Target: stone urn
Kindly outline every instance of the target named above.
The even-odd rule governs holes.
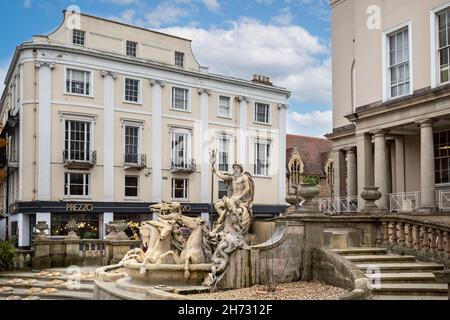
[[[68,236],[65,238],[68,240],[79,240],[80,238],[76,233],[75,231],[77,227],[77,224],[75,220],[71,220],[67,223],[66,227],[68,231]]]
[[[301,187],[299,188],[298,195],[305,200],[303,204],[302,203],[301,211],[306,212],[304,211],[313,212],[319,212],[317,205],[314,201],[315,198],[319,195],[320,191],[319,186],[317,185],[305,184],[301,184]]]
[[[106,238],[106,239],[111,240],[130,240],[124,231],[128,228],[128,224],[125,220],[121,220],[119,221],[115,221],[108,223],[108,227],[111,231]]]
[[[46,221],[38,221],[36,225],[36,229],[40,231],[39,232],[36,237],[36,240],[46,240],[48,239],[48,235],[44,231],[49,229],[49,227]]]
[[[298,201],[299,201],[298,196],[294,194],[290,194],[286,196],[285,200],[291,207],[295,207],[296,206]]]
[[[366,202],[364,209],[365,212],[371,212],[378,211],[378,207],[375,202],[382,198],[382,194],[379,190],[379,187],[371,186],[366,186],[361,194],[362,199]]]

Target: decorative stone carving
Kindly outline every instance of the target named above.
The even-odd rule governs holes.
[[[203,94],[207,94],[208,96],[211,95],[211,90],[203,88],[199,88],[198,90],[198,94],[200,95]]]
[[[109,223],[108,226],[110,232],[106,237],[107,240],[113,240],[117,241],[124,240],[130,240],[124,231],[127,229],[128,225],[126,221],[125,220],[121,220],[119,221],[114,221]]]
[[[49,67],[52,71],[55,67],[55,63],[51,62],[43,61],[37,61],[35,64],[36,68],[47,67]]]
[[[102,70],[101,73],[102,77],[104,78],[108,76],[112,76],[110,77],[115,80],[116,79],[118,78],[118,74],[114,72],[105,70]]]
[[[240,102],[243,102],[244,101],[248,103],[250,102],[250,99],[247,97],[242,96],[238,96],[236,99]]]
[[[301,184],[301,187],[300,187],[298,192],[299,196],[303,198],[305,200],[303,204],[302,203],[301,211],[316,212],[320,212],[318,208],[316,203],[313,200],[319,195],[320,191],[320,189],[318,185]]]
[[[45,230],[49,229],[49,227],[46,221],[38,221],[36,225],[36,229],[40,231],[36,237],[37,240],[46,240],[48,239],[48,235],[45,232]]]
[[[81,238],[76,234],[76,232],[75,231],[77,227],[77,224],[75,220],[71,220],[67,223],[66,227],[68,231],[68,235],[66,238],[66,240],[77,240]]]
[[[382,195],[380,191],[378,191],[380,187],[370,186],[366,186],[361,194],[362,199],[366,201],[366,203],[364,209],[365,212],[371,212],[378,211],[378,207],[375,202],[381,199]]]
[[[165,81],[161,80],[154,79],[150,79],[150,82],[151,86],[158,85],[160,85],[161,88],[165,87],[166,83]]]

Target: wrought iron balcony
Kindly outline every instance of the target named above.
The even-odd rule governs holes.
[[[95,151],[88,152],[80,151],[73,151],[63,150],[63,158],[64,166],[70,169],[89,169],[95,166],[97,161],[97,152]]]
[[[191,159],[187,161],[181,160],[173,160],[172,158],[171,163],[171,171],[175,173],[179,172],[182,173],[191,173],[196,171],[196,164],[194,159]]]
[[[147,167],[147,159],[146,154],[125,154],[124,157],[124,165],[125,169],[139,169],[141,170]]]

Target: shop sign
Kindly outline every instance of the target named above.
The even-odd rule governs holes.
[[[85,203],[70,203],[66,204],[66,211],[69,212],[93,212],[94,208],[93,204]]]

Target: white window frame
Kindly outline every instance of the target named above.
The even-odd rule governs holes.
[[[139,199],[140,195],[140,176],[138,175],[125,175],[124,178],[124,198],[127,199]],[[127,186],[126,183],[126,177],[137,178],[137,195],[135,196],[127,196],[126,193]]]
[[[413,43],[412,36],[413,32],[411,19],[407,21],[389,29],[383,31],[382,36],[382,66],[383,88],[383,102],[397,99],[411,95],[414,93],[414,71],[413,64],[414,66],[413,56]],[[402,29],[408,29],[409,61],[409,76],[410,74],[409,89],[410,89],[409,93],[399,96],[391,97],[391,86],[389,68],[389,63],[390,59],[389,52],[389,36],[401,30]]]
[[[123,103],[128,104],[142,105],[142,83],[141,79],[133,77],[128,76],[124,76],[123,79]],[[138,81],[138,100],[137,102],[133,101],[130,101],[126,100],[126,82],[127,78],[129,80],[133,80]]]
[[[169,136],[170,160],[171,162],[175,160],[175,151],[172,147],[173,139],[174,141],[175,134],[183,134],[187,135],[186,146],[187,149],[185,153],[184,151],[185,157],[185,163],[189,163],[190,160],[193,159],[192,155],[193,141],[193,130],[189,129],[173,127],[172,126],[169,130]]]
[[[441,11],[445,10],[450,8],[450,1],[444,4],[432,9],[430,12],[430,55],[431,59],[430,63],[431,67],[431,88],[434,88],[445,85],[450,83],[450,80],[446,82],[440,82],[440,68],[438,38],[439,40],[438,33],[438,18],[437,14]]]
[[[232,101],[233,101],[232,97],[227,95],[221,94],[219,94],[217,99],[218,103],[217,112],[217,117],[222,118],[231,119],[233,118]],[[220,99],[223,97],[228,98],[229,100],[229,109],[228,116],[221,115],[220,112]]]
[[[227,140],[228,140],[228,151],[227,149],[228,155],[228,170],[230,170],[232,166],[232,161],[233,157],[232,150],[233,149],[232,146],[233,138],[232,134],[227,133],[223,132],[219,132],[217,135],[217,146],[218,154],[217,153],[218,160],[218,164],[220,169],[220,141],[223,137],[224,138]]]
[[[253,113],[253,123],[263,125],[271,126],[272,124],[272,107],[270,103],[269,103],[257,101],[254,102]],[[269,110],[268,118],[268,122],[263,122],[257,121],[257,105],[259,104],[268,105],[268,112]]]
[[[191,113],[191,103],[192,99],[191,95],[192,93],[190,88],[188,88],[181,86],[180,86],[175,85],[171,87],[170,102],[170,110],[176,111],[179,112],[184,112]],[[187,109],[185,110],[174,108],[173,103],[174,89],[178,89],[187,90]]]
[[[171,196],[172,200],[177,201],[189,201],[189,193],[190,179],[186,178],[172,178],[171,183]],[[187,197],[183,198],[176,198],[175,195],[175,186],[174,181],[176,180],[183,180],[184,182],[184,195]]]
[[[67,198],[89,198],[92,188],[92,181],[90,173],[69,171],[70,172],[64,172],[64,196]],[[70,175],[72,174],[79,174],[83,175],[83,195],[73,195],[69,194],[70,192]],[[88,177],[88,184],[87,182],[88,189],[88,193],[84,195],[85,191],[86,181],[86,177]],[[66,178],[66,175],[68,175],[68,184],[67,186],[65,182]]]
[[[139,57],[139,43],[136,41],[128,40],[124,40],[123,44],[124,48],[124,55],[126,55],[128,57],[135,58]],[[134,56],[128,55],[128,50],[127,52],[129,42],[131,43],[135,43],[136,45],[136,56]]]
[[[144,123],[142,122],[130,120],[126,120],[122,119],[121,122],[122,122],[123,134],[122,133],[123,140],[122,147],[122,152],[123,156],[125,156],[126,146],[126,136],[125,138],[126,132],[126,127],[138,127],[139,129],[139,135],[138,140],[139,138],[138,144],[139,142],[138,149],[138,156],[142,154],[142,145],[143,145],[142,141],[143,135],[142,135]]]
[[[92,152],[97,149],[95,149],[95,128],[97,116],[91,115],[64,112],[60,111],[60,117],[62,124],[61,130],[61,134],[63,145],[62,143],[63,150],[65,146],[65,133],[66,121],[75,121],[90,122],[91,124],[91,137],[90,148],[91,148],[90,152]]]
[[[66,139],[65,134],[65,130],[67,122],[80,122],[89,123],[90,131],[90,140],[89,142],[90,150],[86,150],[88,151],[90,157],[94,149],[94,122],[91,120],[76,118],[65,118],[63,122],[63,148],[65,151],[65,144]],[[89,161],[85,159],[86,160],[79,160],[82,161]],[[66,150],[68,152],[70,152],[70,150]],[[69,147],[70,145],[70,140],[69,142]],[[92,159],[88,160],[91,161]],[[85,135],[86,137],[86,132]],[[68,159],[71,160],[73,159]]]
[[[262,177],[267,178],[271,177],[272,173],[272,167],[273,151],[274,151],[273,147],[272,140],[268,139],[258,138],[254,138],[253,141],[253,168],[254,176],[257,177]],[[264,174],[259,174],[256,172],[257,160],[257,144],[263,144],[269,147],[269,157],[270,158],[266,159],[269,163],[267,170],[267,174],[263,173]]]
[[[179,68],[185,68],[186,64],[186,54],[184,52],[178,51],[174,51],[174,65]],[[183,65],[181,66],[176,64],[177,57],[176,59],[177,52],[178,53],[184,54],[183,55]]]
[[[83,30],[79,29],[72,29],[71,36],[71,44],[75,46],[84,47],[88,46],[87,45],[87,32]],[[79,31],[84,33],[84,43],[83,45],[74,43],[74,35],[75,31]]]
[[[94,98],[94,81],[93,70],[79,67],[77,66],[65,66],[64,71],[64,95],[68,95],[77,96],[81,97]],[[89,91],[89,95],[85,94],[81,94],[69,92],[67,90],[67,80],[70,74],[70,70],[79,71],[87,73],[89,73],[89,84],[90,82]],[[71,77],[70,80],[71,82]]]

